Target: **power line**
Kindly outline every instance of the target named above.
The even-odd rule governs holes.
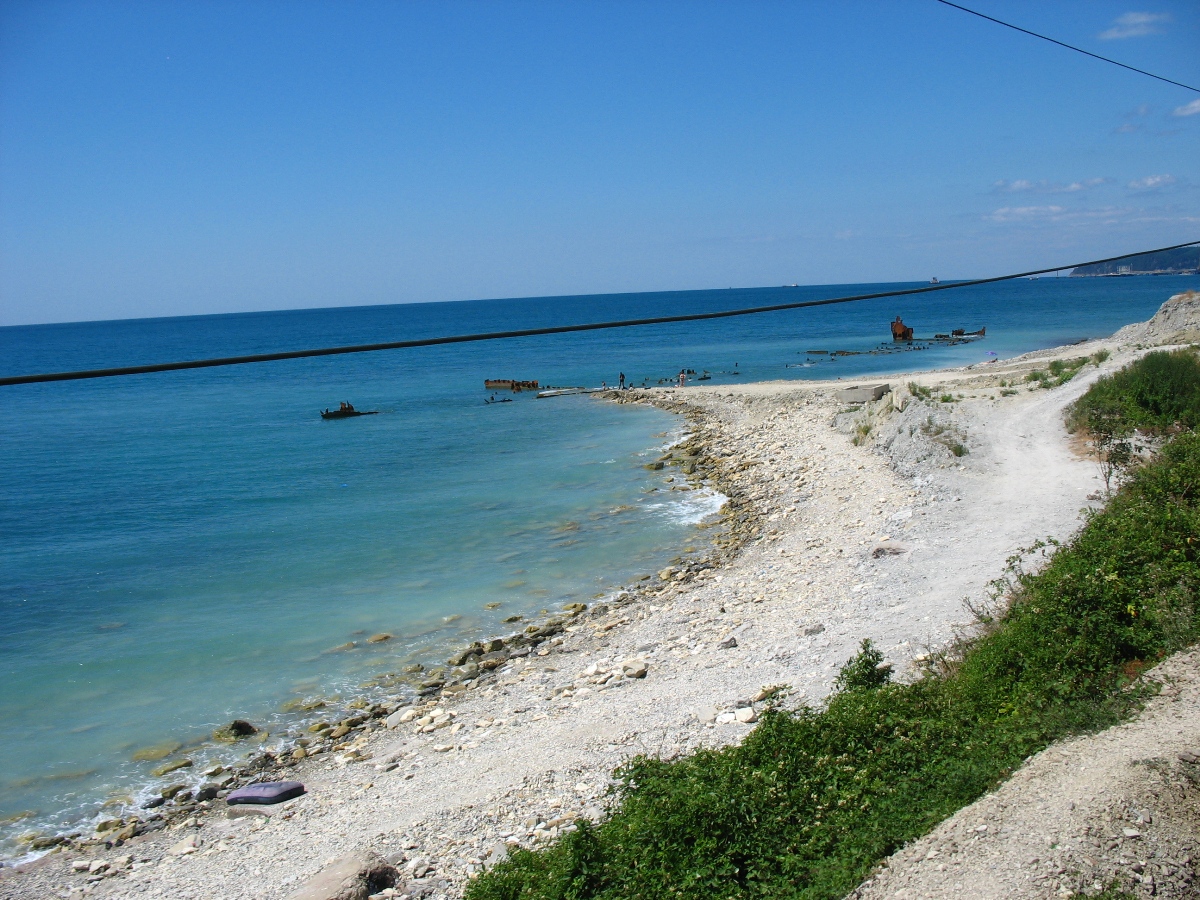
[[[246,364],[272,361],[484,341],[723,318],[949,290],[999,282],[1091,265],[1103,264],[1146,254],[1163,252],[1200,244],[1199,240],[1151,250],[1129,253],[1104,259],[1058,266],[995,277],[891,291],[711,312],[508,331],[450,336],[404,341],[259,354],[241,356],[101,369],[0,377],[0,386],[99,378]]]
[[[1082,54],[1158,80],[1176,86],[1200,93],[1200,89],[1134,67],[1063,42],[995,18],[946,0],[936,0],[943,4],[1003,26]]]

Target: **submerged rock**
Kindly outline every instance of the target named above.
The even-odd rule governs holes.
[[[152,770],[152,774],[159,777],[184,768],[189,768],[193,766],[193,760],[185,758],[166,763]]]

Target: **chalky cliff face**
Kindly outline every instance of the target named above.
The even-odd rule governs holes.
[[[1200,341],[1200,291],[1187,291],[1171,297],[1149,321],[1127,326],[1114,335],[1114,339],[1130,344],[1156,345],[1193,343]]]

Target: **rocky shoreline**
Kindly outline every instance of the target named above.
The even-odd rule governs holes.
[[[205,774],[208,797],[166,800],[138,823],[123,819],[103,833],[61,846],[34,864],[0,873],[3,897],[74,895],[283,898],[336,857],[368,850],[401,869],[401,881],[377,896],[448,897],[514,846],[535,846],[575,827],[578,818],[601,818],[617,766],[634,753],[669,756],[740,740],[778,684],[788,686],[792,703],[820,702],[842,662],[869,636],[902,672],[970,624],[961,598],[982,596],[1010,553],[1040,537],[1067,537],[1096,485],[1094,466],[1073,450],[1061,428],[1061,408],[1096,375],[1123,363],[1119,358],[1053,390],[1024,376],[1049,358],[1046,353],[997,366],[901,376],[883,398],[849,406],[836,395],[846,385],[797,382],[601,394],[613,402],[648,402],[686,417],[690,434],[652,465],[679,470],[673,488],[708,486],[729,497],[707,552],[690,555],[587,608],[578,603],[515,634],[460,649],[439,674],[420,673],[416,697],[372,704],[311,724],[308,734],[273,753],[258,753],[242,770]],[[278,808],[224,809],[222,793],[247,782],[304,780],[310,792]],[[958,455],[944,437],[951,426],[965,453]],[[930,398],[944,389],[957,392],[951,403]],[[1059,355],[1079,355],[1097,348],[1062,348]]]
[[[449,737],[461,730],[454,711],[445,707],[495,683],[500,668],[533,654],[547,658],[560,647],[565,630],[590,625],[604,631],[615,627],[614,612],[662,593],[661,582],[680,590],[700,573],[710,571],[735,554],[740,545],[754,535],[759,520],[738,483],[708,451],[707,434],[698,411],[664,397],[647,398],[632,390],[604,392],[601,399],[617,403],[646,402],[689,419],[693,429],[646,468],[656,470],[675,467],[683,477],[671,490],[713,488],[728,498],[716,519],[702,526],[713,531],[713,543],[706,553],[678,559],[655,575],[647,575],[616,591],[598,604],[568,603],[560,611],[524,625],[519,631],[471,643],[450,654],[444,666],[411,665],[390,684],[408,689],[407,694],[380,701],[368,696],[353,697],[337,714],[304,721],[272,749],[253,752],[241,764],[207,766],[201,771],[187,753],[165,761],[150,774],[164,780],[149,799],[117,816],[99,819],[93,830],[69,830],[53,834],[27,833],[22,841],[27,850],[78,853],[117,851],[134,838],[180,827],[202,827],[207,816],[224,813],[223,799],[236,789],[247,785],[292,777],[302,760],[333,753],[341,763],[366,762],[374,757],[367,747],[378,730],[409,726],[421,735],[446,730]],[[623,679],[645,678],[648,668],[646,662],[632,657],[598,673],[597,689],[616,687]],[[214,731],[213,740],[225,745],[265,738],[266,731],[242,719]],[[117,874],[126,866],[119,864],[92,868],[88,873],[91,884]],[[297,712],[325,711],[325,701],[293,706]],[[384,760],[378,767],[388,772],[398,767],[394,760]],[[382,643],[392,635],[374,635],[367,642]],[[571,696],[570,688],[562,687],[555,695]],[[196,770],[201,777],[178,780]]]

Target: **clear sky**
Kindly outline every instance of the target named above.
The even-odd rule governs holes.
[[[494,297],[985,276],[1200,238],[1200,95],[1095,61],[925,0],[809,2],[220,2],[7,2],[0,2],[0,324]],[[975,1],[967,6],[1183,82],[1200,86],[1200,3]]]

